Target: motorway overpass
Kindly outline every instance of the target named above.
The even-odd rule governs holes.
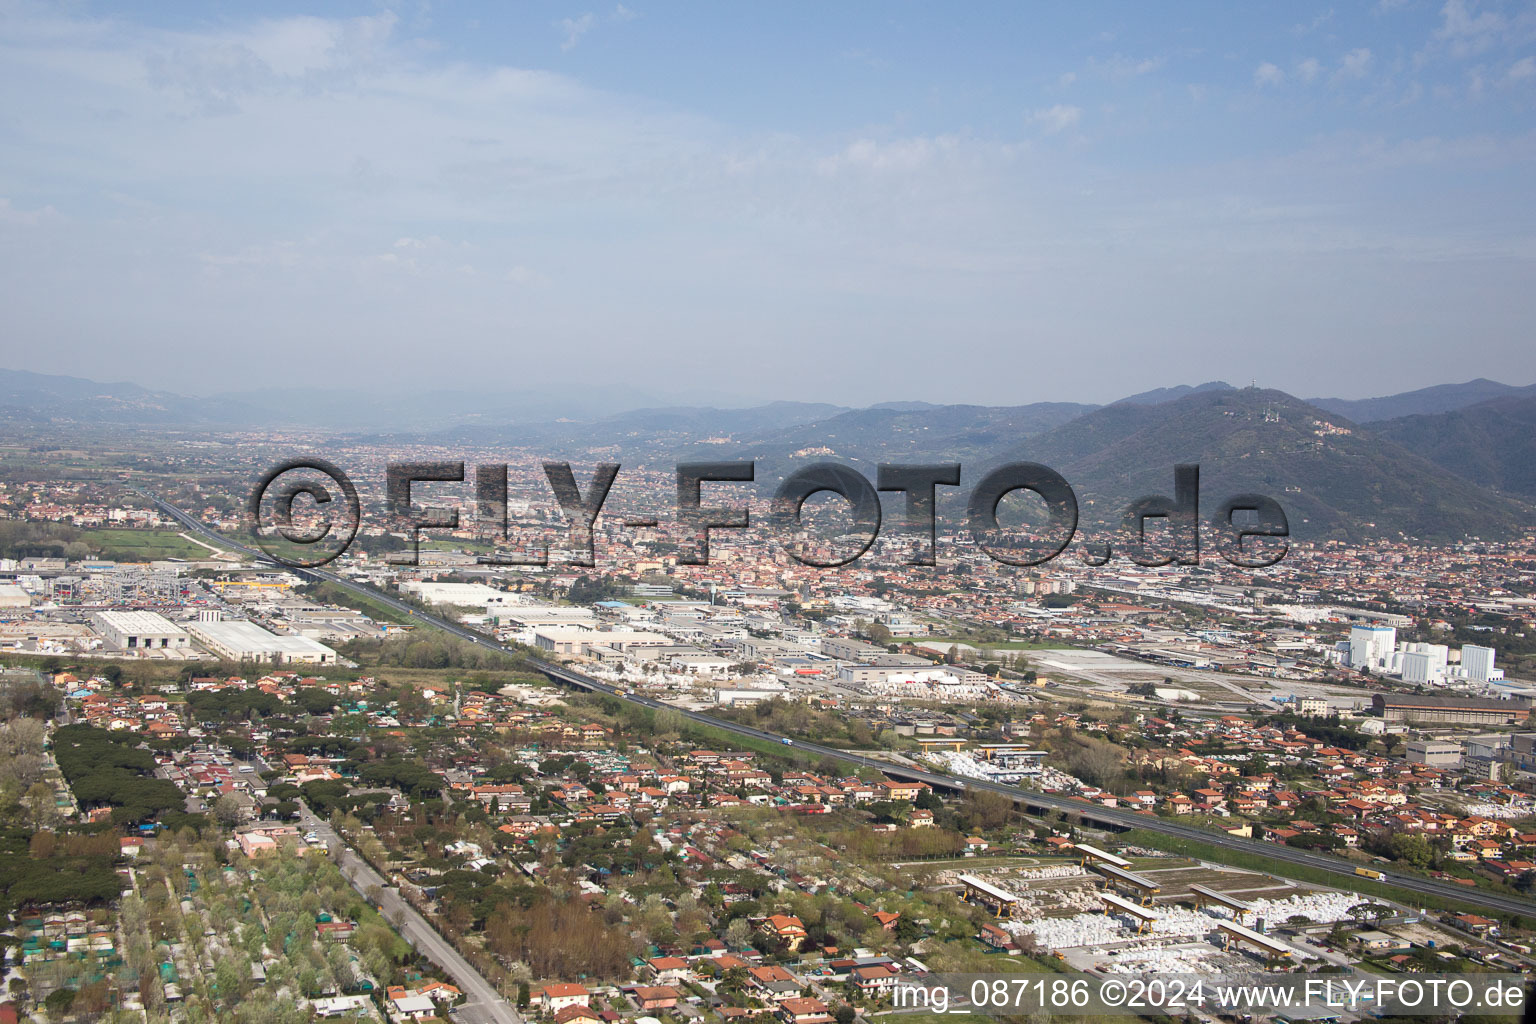
[[[812,756],[824,756],[878,771],[894,778],[921,782],[950,791],[988,791],[1007,795],[1035,815],[1057,811],[1081,816],[1084,821],[1115,830],[1142,828],[1236,853],[1250,853],[1291,864],[1332,872],[1357,881],[1354,862],[1324,853],[1246,839],[1158,817],[1148,812],[1105,807],[1076,798],[1030,791],[990,781],[944,775],[806,741],[797,740],[634,694],[565,666],[539,658],[419,608],[389,594],[345,578],[326,569],[294,569],[277,562],[260,550],[231,541],[180,509],[144,492],[138,492],[185,526],[224,547],[307,578],[326,581],[366,597],[473,644],[513,656],[552,680],[642,706],[670,709],[690,720],[742,736],[777,743]],[[1536,901],[1416,876],[1383,872],[1382,881],[1398,888],[1505,913],[1536,917]]]

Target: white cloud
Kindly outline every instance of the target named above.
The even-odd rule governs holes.
[[[1513,64],[1509,69],[1506,76],[1507,80],[1513,83],[1530,79],[1536,76],[1536,57],[1527,56]]]
[[[575,18],[566,18],[559,21],[556,26],[565,34],[561,46],[562,50],[567,51],[575,47],[580,40],[596,23],[596,16],[588,11]]]
[[[845,170],[857,170],[877,172],[911,172],[919,170],[959,148],[960,140],[952,135],[932,138],[922,137],[904,138],[883,142],[867,138],[856,140],[836,154],[818,159],[816,166],[822,175],[834,175]]]
[[[1166,58],[1161,56],[1137,59],[1117,54],[1107,58],[1090,58],[1087,68],[1097,74],[1111,78],[1120,79],[1143,76],[1161,69],[1166,63]]]
[[[1329,7],[1312,18],[1309,22],[1295,25],[1292,30],[1295,35],[1306,35],[1317,31],[1332,21],[1336,12]]]
[[[1507,27],[1507,22],[1501,13],[1490,10],[1479,11],[1465,0],[1447,0],[1442,10],[1442,23],[1435,36],[1448,46],[1453,57],[1463,58],[1483,52],[1496,43]]]
[[[1362,47],[1350,51],[1343,56],[1338,70],[1335,75],[1335,80],[1357,80],[1365,77],[1368,72],[1373,60],[1373,54],[1369,48]]]
[[[1296,65],[1296,74],[1303,82],[1310,83],[1316,79],[1323,69],[1321,64],[1316,58],[1305,58]]]
[[[584,36],[601,23],[614,24],[621,24],[634,20],[638,15],[631,9],[619,3],[610,14],[602,18],[591,12],[586,12],[574,18],[565,18],[556,23],[556,27],[560,30],[564,37],[561,44],[562,51],[568,51],[576,46]]]
[[[1280,85],[1284,80],[1286,74],[1276,65],[1268,61],[1259,65],[1254,74],[1254,81],[1256,86],[1263,87]]]
[[[17,209],[8,198],[0,197],[0,223],[16,226],[33,226],[58,218],[58,213],[51,205],[31,210]]]
[[[1041,126],[1047,133],[1056,133],[1079,124],[1082,112],[1081,108],[1070,105],[1058,104],[1051,107],[1035,111],[1028,117],[1029,123]]]

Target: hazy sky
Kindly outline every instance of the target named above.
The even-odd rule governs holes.
[[[1221,378],[1313,395],[1367,396],[1482,375],[1524,385],[1536,376],[1536,5],[1519,3],[1240,4],[753,4],[342,3],[304,11],[221,3],[0,3],[0,365],[201,392],[288,382],[558,389],[587,379],[678,400],[973,401],[1106,400],[1154,386]]]

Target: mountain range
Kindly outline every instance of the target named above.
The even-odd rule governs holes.
[[[993,465],[1016,460],[1040,461],[1064,474],[1077,491],[1086,521],[1114,521],[1127,501],[1146,494],[1171,492],[1174,463],[1200,463],[1203,507],[1211,510],[1228,494],[1256,490],[1282,502],[1298,537],[1410,536],[1428,540],[1529,534],[1536,515],[1536,386],[1517,387],[1483,379],[1365,400],[1299,399],[1283,392],[1211,382],[1150,390],[1107,405],[1055,402],[1002,407],[898,401],[857,409],[818,403],[778,402],[749,408],[655,407],[612,412],[616,398],[589,390],[574,405],[557,396],[440,392],[411,396],[398,405],[375,394],[290,389],[195,398],[128,385],[0,369],[0,425],[64,428],[119,424],[152,430],[286,428],[346,430],[350,439],[545,448],[550,454],[575,459],[592,450],[618,450],[626,461],[751,458],[758,461],[758,485],[767,492],[798,465],[818,459],[845,460],[871,473],[877,462],[962,462],[967,486]],[[386,412],[389,434],[368,434],[380,421]]]

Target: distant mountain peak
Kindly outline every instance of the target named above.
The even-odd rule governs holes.
[[[940,405],[923,401],[889,401],[875,404],[867,407],[872,410],[899,412],[918,412],[941,408]]]
[[[1436,385],[1398,394],[1362,399],[1320,398],[1309,399],[1312,404],[1358,423],[1367,423],[1407,416],[1451,412],[1505,396],[1532,393],[1536,386],[1522,388],[1480,377],[1463,383]]]
[[[1226,391],[1235,390],[1231,385],[1223,381],[1211,381],[1198,385],[1182,385],[1154,389],[1123,398],[1112,404],[1155,405],[1185,397],[1192,394],[1216,391]]]

